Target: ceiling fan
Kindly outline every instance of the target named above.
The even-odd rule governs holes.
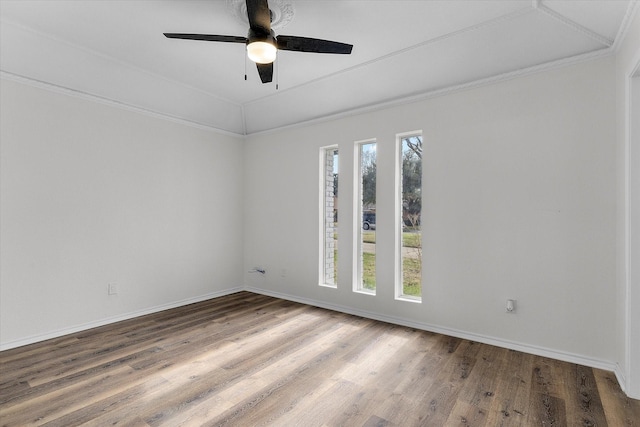
[[[194,40],[239,43],[245,43],[249,59],[256,63],[258,72],[263,83],[271,82],[273,78],[273,64],[278,50],[284,50],[315,53],[350,54],[353,46],[349,44],[326,40],[305,37],[281,35],[276,36],[271,27],[272,13],[269,8],[267,0],[246,0],[246,9],[250,27],[247,37],[237,36],[176,33],[163,33],[168,38]]]

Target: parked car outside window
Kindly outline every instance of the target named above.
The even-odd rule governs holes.
[[[365,212],[363,215],[363,224],[362,226],[364,230],[371,230],[369,229],[375,230],[376,228],[376,216],[375,212]]]

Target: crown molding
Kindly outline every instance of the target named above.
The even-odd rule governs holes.
[[[228,136],[243,138],[245,135],[221,129],[208,125],[185,119],[160,112],[147,109],[112,99],[69,88],[38,80],[1,70],[0,71],[0,78],[16,82],[52,92],[106,105],[160,119],[191,127]]]
[[[631,0],[628,6],[624,17],[616,35],[613,45],[611,47],[617,52],[627,36],[630,25],[635,15],[640,8],[640,2],[637,0]]]
[[[535,8],[535,9],[548,16],[556,20],[572,30],[578,32],[607,47],[611,47],[613,45],[614,41],[607,38],[601,35],[568,18],[552,9],[544,5],[540,1]]]
[[[242,104],[225,98],[202,89],[164,76],[106,54],[12,21],[0,16],[0,25],[5,28],[31,35],[39,39],[53,43],[57,47],[68,48],[92,60],[96,58],[127,72],[133,73],[141,77],[147,77],[158,85],[166,84],[182,92],[184,96],[195,94],[213,102],[222,104],[229,108],[236,108],[239,112],[243,108]],[[0,76],[29,85],[56,92],[122,108],[155,117],[160,118],[205,130],[237,137],[243,137],[246,133],[246,128],[239,126],[234,129],[225,129],[218,124],[217,125],[187,118],[156,109],[139,106],[134,102],[126,102],[118,99],[118,96],[108,96],[100,95],[83,90],[74,89],[70,83],[58,84],[28,76],[28,72],[14,70],[10,71],[6,69],[0,69]]]
[[[281,89],[277,92],[258,98],[252,100],[243,104],[243,107],[258,103],[279,96],[279,94],[298,89],[325,80],[360,69],[365,68],[371,65],[406,53],[421,48],[425,46],[442,42],[460,35],[472,32],[523,16],[532,13],[534,13],[535,9],[528,7],[511,12],[511,13],[499,16],[449,33],[444,34],[392,52],[358,64],[354,66],[342,69],[333,73],[324,75],[321,77],[307,81],[301,84]]]
[[[297,123],[250,133],[246,136],[253,136],[270,134],[284,130],[308,126],[386,109],[448,95],[472,89],[483,87],[518,78],[558,69],[611,56],[616,53],[613,47],[609,47],[568,58],[558,60],[501,74],[435,90],[422,92],[408,96],[392,99],[379,103],[358,107],[341,112]]]
[[[237,107],[242,106],[238,102],[228,99],[202,89],[151,71],[147,69],[139,67],[129,62],[121,60],[110,55],[86,47],[35,29],[12,21],[5,18],[0,17],[0,24],[4,26],[10,26],[61,45],[63,45],[114,64],[152,77],[184,88],[199,93],[217,100]]]
[[[297,123],[250,133],[247,130],[247,122],[245,114],[245,105],[241,106],[241,110],[244,133],[235,133],[204,124],[173,116],[165,113],[154,111],[103,97],[37,80],[0,70],[0,78],[14,81],[46,90],[63,94],[135,112],[149,116],[224,135],[242,138],[270,134],[285,130],[298,128],[382,110],[394,107],[426,100],[499,83],[517,78],[557,69],[610,56],[616,53],[614,46],[580,55],[493,76],[436,90],[423,92],[374,104],[358,107],[341,112]]]
[[[0,70],[2,77],[49,90],[98,102],[201,129],[235,137],[246,137],[329,121],[441,96],[516,78],[606,56],[617,52],[628,32],[630,24],[640,5],[639,0],[630,0],[625,15],[614,40],[612,41],[593,32],[550,9],[540,0],[532,0],[532,5],[451,33],[430,39],[406,48],[338,72],[244,103],[236,103],[198,89],[139,68],[115,58],[52,36],[4,19],[0,20],[4,24],[8,24],[36,34],[40,37],[45,37],[58,43],[62,43],[112,62],[172,83],[224,102],[228,102],[238,108],[240,114],[238,130],[231,131],[159,111],[137,106],[132,104],[69,88]],[[415,93],[411,95],[346,109],[340,112],[299,122],[251,132],[249,131],[247,109],[254,104],[297,88],[369,65],[426,45],[440,42],[464,33],[471,32],[531,13],[540,13],[561,21],[565,25],[598,41],[608,47],[600,50],[539,65],[444,88]]]

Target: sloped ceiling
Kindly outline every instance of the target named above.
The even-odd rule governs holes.
[[[336,40],[355,45],[351,55],[329,55],[279,51],[276,63],[276,82],[262,85],[253,64],[246,59],[244,45],[167,39],[162,32],[246,35],[247,25],[237,13],[242,0],[158,0],[94,1],[62,0],[0,0],[0,69],[4,77],[24,79],[223,131],[243,135],[257,133],[434,92],[551,63],[607,54],[615,49],[632,14],[639,8],[635,0],[556,0],[438,1],[272,0],[273,8],[292,8],[291,20],[282,28],[276,28],[276,33]]]

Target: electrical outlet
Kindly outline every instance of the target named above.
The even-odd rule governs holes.
[[[108,286],[108,295],[117,295],[118,293],[118,288],[117,283],[109,283]]]
[[[506,312],[509,313],[514,313],[516,309],[516,300],[511,299],[507,299],[506,304]]]

